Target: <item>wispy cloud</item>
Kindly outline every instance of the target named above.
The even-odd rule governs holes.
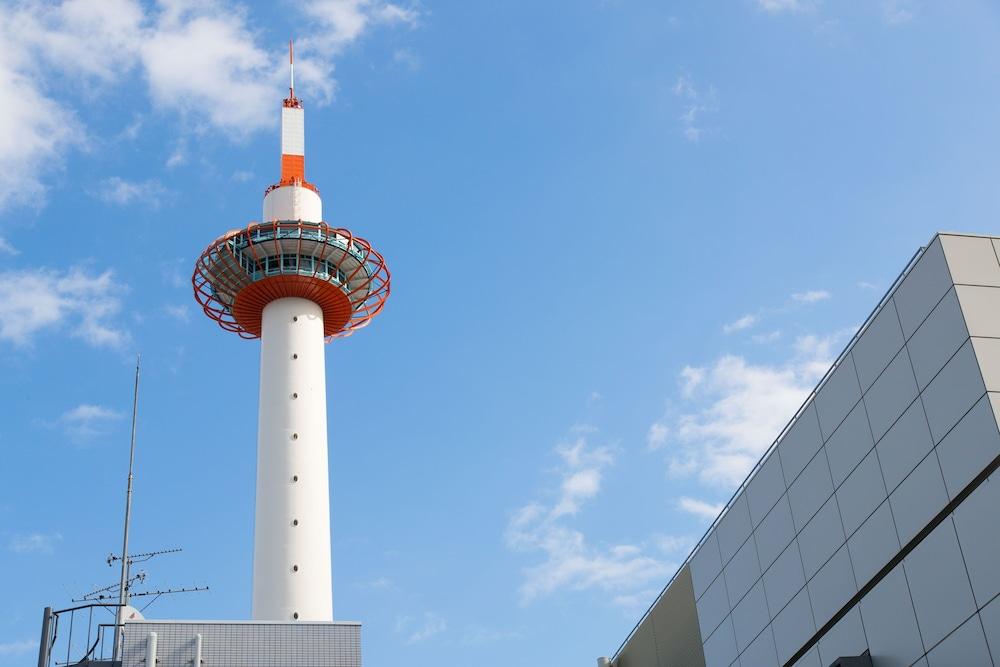
[[[462,643],[466,645],[480,645],[499,642],[509,640],[519,639],[523,637],[523,633],[513,630],[509,630],[474,627],[465,631],[462,636]]]
[[[438,614],[431,612],[425,612],[418,620],[408,616],[404,616],[397,619],[396,632],[404,636],[406,644],[413,644],[426,641],[448,630],[448,624],[446,619]]]
[[[908,0],[883,0],[882,5],[882,11],[883,17],[886,23],[892,26],[896,26],[908,23],[913,20],[914,15],[912,8],[912,3]]]
[[[759,8],[766,12],[774,14],[786,12],[798,12],[811,7],[813,5],[807,0],[757,0],[757,4]]]
[[[31,344],[36,336],[43,331],[68,325],[72,336],[77,337],[94,346],[120,347],[129,340],[129,334],[113,321],[121,309],[120,296],[127,288],[117,283],[111,271],[91,275],[82,269],[73,268],[64,273],[44,269],[0,272],[0,339],[22,346]]]
[[[776,341],[781,337],[782,333],[780,330],[771,330],[773,331],[753,335],[751,338],[755,343],[767,343]]]
[[[696,85],[688,75],[679,75],[672,88],[673,95],[681,101],[682,111],[678,118],[683,136],[690,142],[699,142],[707,130],[704,122],[705,116],[718,110],[717,94],[713,85],[705,88]]]
[[[542,555],[542,560],[524,570],[524,580],[520,588],[522,602],[527,603],[560,590],[587,590],[594,589],[627,592],[664,577],[673,569],[674,565],[647,554],[642,546],[631,544],[619,544],[603,547],[595,547],[589,544],[584,534],[569,525],[569,520],[580,511],[585,501],[592,500],[600,492],[603,471],[615,461],[610,448],[590,445],[587,438],[588,434],[578,436],[573,442],[556,448],[561,464],[557,472],[560,481],[550,502],[533,501],[519,508],[509,520],[505,534],[506,544],[515,552]]]
[[[319,29],[301,41],[305,47],[314,49],[326,55],[332,55],[342,52],[345,48],[359,40],[365,33],[373,27],[381,25],[387,26],[398,25],[414,28],[419,24],[420,14],[415,6],[406,7],[402,5],[374,0],[314,0],[303,4],[302,9],[307,16],[317,22]]]
[[[647,433],[647,448],[650,450],[656,450],[660,448],[666,443],[670,432],[668,427],[664,424],[656,422],[651,425]]]
[[[11,243],[4,238],[0,236],[0,255],[15,256],[21,253],[15,247]]]
[[[167,192],[166,188],[157,180],[129,181],[117,176],[102,179],[99,185],[91,190],[92,196],[106,203],[122,206],[126,206],[135,203],[154,208],[159,206],[162,198]]]
[[[729,334],[747,329],[755,325],[757,321],[757,316],[750,314],[748,314],[736,320],[723,326],[724,333]]]
[[[57,532],[48,533],[34,532],[12,536],[8,542],[8,550],[14,553],[21,554],[35,554],[50,555],[54,553],[55,545],[62,540],[62,536]]]
[[[187,152],[185,148],[182,144],[178,144],[173,150],[168,157],[164,164],[165,168],[172,169],[181,166],[187,162]]]
[[[685,496],[679,498],[677,502],[678,509],[703,519],[713,520],[721,512],[724,505],[721,503],[712,503],[699,499]]]
[[[398,65],[403,67],[411,71],[416,71],[421,68],[422,62],[415,52],[407,48],[394,50],[393,57],[393,62]]]
[[[179,322],[186,323],[190,321],[190,310],[188,306],[183,304],[170,304],[163,306],[163,312],[169,317]]]
[[[70,438],[76,442],[84,442],[105,434],[110,424],[122,418],[122,413],[103,406],[83,403],[62,414],[58,421]]]
[[[27,640],[0,643],[0,656],[11,656],[20,655],[38,650],[39,645],[37,640],[25,639]]]
[[[795,301],[802,303],[813,303],[825,300],[827,300],[832,297],[831,293],[825,290],[808,290],[810,291],[799,292],[791,294],[791,298]]]
[[[365,589],[383,591],[395,590],[396,587],[392,580],[384,576],[365,582],[358,582],[357,587]]]

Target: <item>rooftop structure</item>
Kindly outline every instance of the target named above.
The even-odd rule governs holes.
[[[917,252],[840,356],[739,488],[675,575],[613,656],[597,662],[611,667],[796,667],[983,666],[1000,664],[1000,548],[995,512],[1000,502],[1000,304],[1000,238],[941,233]]]

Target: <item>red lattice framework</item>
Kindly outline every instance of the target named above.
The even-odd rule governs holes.
[[[215,240],[197,260],[192,278],[194,295],[206,314],[223,328],[247,339],[260,338],[262,310],[271,301],[287,297],[299,297],[314,301],[323,309],[326,340],[348,336],[367,325],[382,309],[390,293],[390,273],[382,256],[367,241],[342,228],[333,228],[326,224],[295,221],[275,221],[266,223],[251,223],[244,229],[231,231]]]

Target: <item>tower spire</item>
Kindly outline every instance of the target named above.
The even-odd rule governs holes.
[[[290,77],[289,97],[294,100],[295,99],[294,88],[294,57],[293,40],[289,39],[289,55]]]

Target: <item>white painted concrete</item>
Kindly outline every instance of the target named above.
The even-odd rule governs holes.
[[[265,306],[262,319],[257,475],[253,575],[253,619],[287,621],[296,619],[302,621],[333,621],[332,592],[324,339],[322,310],[317,304],[302,298],[281,298]]]
[[[263,208],[263,221],[268,222],[275,220],[300,220],[310,222],[322,222],[322,204],[320,196],[314,191],[308,188],[297,185],[285,185],[272,190],[264,197]]]
[[[283,107],[281,118],[281,151],[283,155],[304,155],[304,110],[300,108]]]

